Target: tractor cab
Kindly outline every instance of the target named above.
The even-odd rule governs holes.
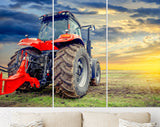
[[[38,39],[43,40],[41,41],[45,41],[52,40],[52,14],[48,14],[44,15],[39,18],[41,21],[41,27],[38,35]]]
[[[60,36],[60,35],[68,33],[69,34],[75,34],[81,37],[81,27],[79,23],[71,12],[67,11],[61,11],[59,12],[54,14],[54,40],[58,39]]]
[[[38,36],[37,38],[29,38],[27,34],[26,37],[26,38],[19,41],[21,42],[18,42],[18,45],[22,46],[23,49],[25,45],[25,47],[31,47],[29,46],[36,48],[41,51],[53,50],[52,49],[52,30],[53,32],[52,27],[52,14],[46,14],[44,15],[39,18],[41,21],[41,25]]]

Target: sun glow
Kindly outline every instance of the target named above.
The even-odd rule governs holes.
[[[100,63],[101,70],[106,70],[106,63]]]
[[[98,14],[106,14],[106,9],[99,9],[98,12]]]
[[[143,59],[143,62],[139,62],[131,63],[132,62],[124,63],[109,63],[108,67],[110,71],[111,70],[140,70],[147,71],[156,72],[160,72],[160,59],[158,56],[156,60],[154,56],[152,59],[148,58],[149,59]]]
[[[118,13],[117,11],[110,9],[108,9],[108,14],[110,15],[114,15]]]

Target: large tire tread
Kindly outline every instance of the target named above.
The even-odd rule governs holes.
[[[77,50],[83,46],[79,44],[74,44],[65,47],[58,52],[56,58],[54,60],[54,81],[55,89],[55,93],[59,94],[62,98],[81,98],[79,97],[81,96],[77,95],[73,81],[73,67],[74,59],[76,55]]]

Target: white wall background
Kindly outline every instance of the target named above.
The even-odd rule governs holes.
[[[160,108],[0,108],[0,127],[9,127],[11,117],[11,113],[14,112],[62,112],[75,111],[79,111],[84,112],[84,111],[101,112],[111,112],[115,113],[120,112],[150,112],[151,114],[151,121],[153,122],[157,122],[158,124],[158,126],[156,127],[160,127]]]

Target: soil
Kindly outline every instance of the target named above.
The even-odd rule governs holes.
[[[97,95],[96,94],[102,95],[106,95],[106,89],[103,88],[107,85],[104,83],[102,83],[98,86],[90,86],[87,94]]]

